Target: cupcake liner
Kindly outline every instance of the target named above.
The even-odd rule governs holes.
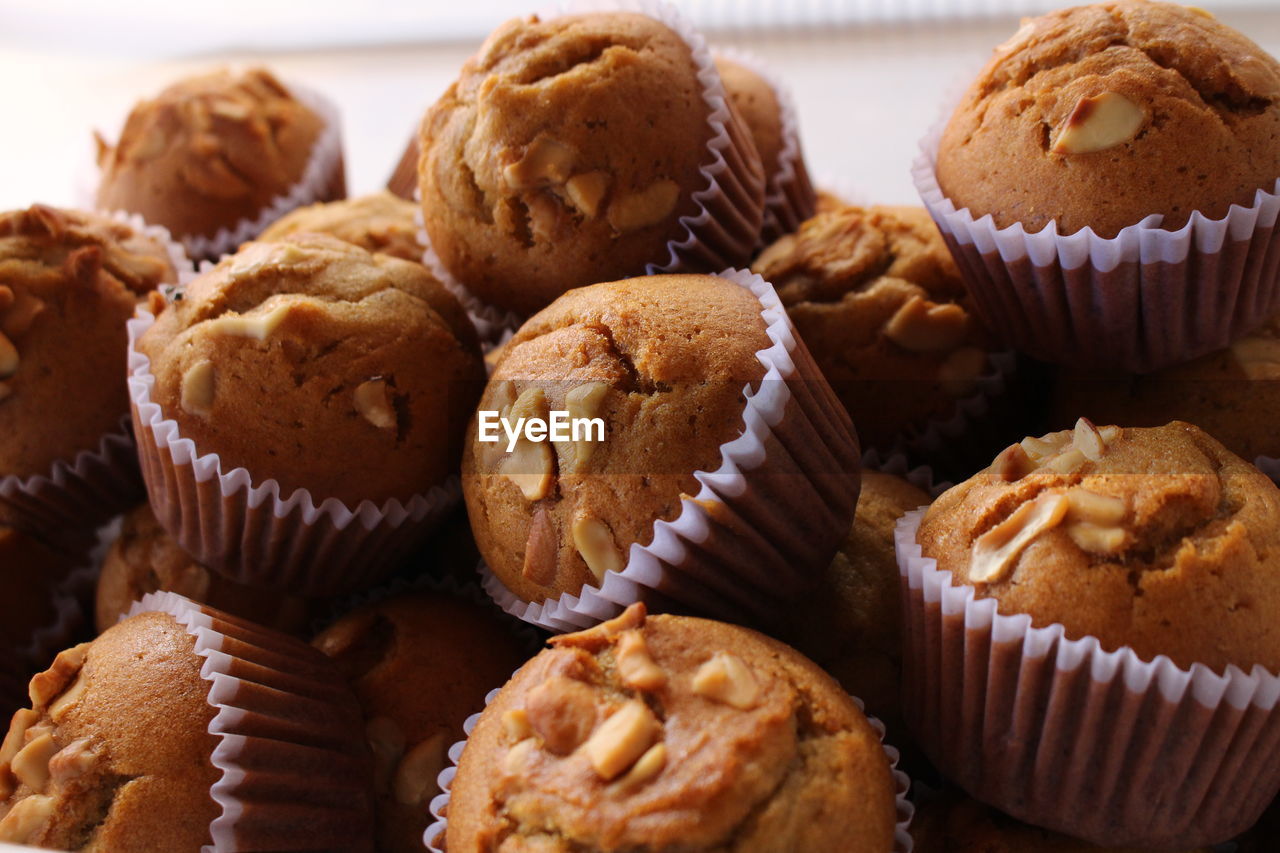
[[[538,11],[539,19],[548,20],[567,15],[600,12],[631,12],[651,17],[673,30],[689,46],[709,112],[707,120],[712,134],[706,144],[708,155],[699,172],[706,185],[691,194],[699,209],[678,219],[679,235],[667,241],[663,256],[646,265],[644,273],[703,273],[746,264],[753,256],[759,237],[763,213],[763,183],[752,171],[747,153],[755,150],[749,131],[739,116],[730,111],[723,85],[705,40],[673,5],[655,0],[571,0],[558,7]],[[455,294],[471,316],[486,352],[508,339],[527,317],[481,301],[446,270],[423,227],[419,236],[425,249],[423,263]]]
[[[346,183],[339,112],[333,102],[313,90],[286,80],[286,86],[297,100],[320,116],[325,126],[315,141],[303,174],[289,190],[279,195],[255,217],[244,219],[232,226],[222,228],[212,235],[185,235],[176,237],[193,259],[216,259],[235,250],[243,243],[253,239],[275,221],[296,208],[315,203],[340,199],[346,197]]]
[[[782,79],[761,59],[751,52],[737,48],[716,49],[718,54],[751,70],[765,80],[773,90],[779,105],[783,144],[775,171],[766,177],[764,217],[758,247],[763,248],[783,236],[797,230],[801,224],[815,214],[817,205],[817,194],[807,170],[800,141],[798,114],[792,92]]]
[[[912,170],[917,190],[949,245],[983,320],[1016,349],[1048,361],[1078,367],[1150,372],[1220,349],[1276,312],[1280,305],[1280,238],[1275,229],[1280,207],[1280,178],[1271,190],[1259,189],[1248,207],[1233,204],[1221,219],[1211,219],[1197,210],[1179,230],[1160,229],[1160,215],[1149,216],[1109,239],[1099,237],[1088,227],[1068,236],[1059,236],[1056,221],[1031,234],[1020,223],[998,229],[990,215],[977,219],[945,197],[935,175],[936,158],[946,121],[941,121],[926,135]]]
[[[450,789],[465,745],[481,716],[483,710],[472,715],[465,720],[463,727],[464,738],[450,747],[447,754],[452,766],[447,767],[439,773],[438,784],[442,792],[429,802],[429,811],[436,820],[428,826],[423,835],[423,844],[433,853],[445,853],[443,844],[447,825],[447,807],[450,797]],[[896,791],[896,812],[898,819],[895,829],[894,853],[912,853],[913,841],[909,829],[914,813],[914,806],[907,798],[911,783],[909,777],[898,768],[899,754],[897,749],[884,742],[885,728],[881,721],[870,715],[865,716],[879,737],[890,763]],[[485,697],[486,708],[493,701],[502,689],[496,688]],[[860,709],[865,713],[865,708],[861,700],[856,697],[851,697]]]
[[[199,562],[240,583],[271,587],[306,596],[336,595],[378,582],[412,551],[461,497],[457,477],[403,502],[392,497],[379,506],[367,500],[352,508],[331,497],[318,504],[307,489],[298,489],[286,497],[275,479],[255,481],[245,468],[224,469],[218,453],[200,453],[191,439],[182,437],[177,422],[166,417],[159,405],[150,399],[154,382],[149,359],[135,348],[136,341],[155,321],[151,314],[141,311],[129,324],[129,389],[143,475],[153,512],[172,537]]]
[[[777,618],[779,601],[801,593],[810,585],[815,567],[824,566],[848,532],[859,492],[857,444],[847,412],[840,406],[793,327],[772,286],[754,273],[730,269],[719,276],[751,291],[759,300],[771,345],[755,354],[767,371],[756,390],[744,387],[743,435],[722,445],[719,468],[693,474],[702,487],[694,498],[683,497],[678,518],[656,521],[650,545],[631,544],[626,568],[606,574],[601,585],[539,603],[527,603],[513,594],[482,562],[480,569],[484,588],[506,612],[553,631],[577,630],[613,617],[635,601],[645,601],[652,611],[689,611],[722,619],[767,624]]]
[[[211,683],[207,701],[217,711],[207,730],[219,739],[210,761],[223,774],[210,791],[223,812],[209,825],[213,843],[203,848],[204,853],[247,850],[372,850],[372,759],[364,743],[364,729],[358,704],[338,672],[321,653],[298,641],[205,607],[174,593],[150,593],[132,606],[128,616],[153,610],[170,614],[195,638],[195,653],[203,659],[201,677]]]
[[[1103,845],[1185,849],[1225,841],[1251,826],[1280,789],[1280,677],[1256,665],[1248,674],[1231,665],[1220,675],[1200,664],[1181,669],[1164,655],[1145,662],[1129,647],[1104,652],[1095,638],[1068,639],[1061,623],[1034,629],[1029,616],[998,614],[995,599],[978,599],[973,586],[955,584],[915,542],[924,509],[905,514],[894,534],[904,594],[904,711],[923,748],[943,773],[973,796],[1025,821]]]

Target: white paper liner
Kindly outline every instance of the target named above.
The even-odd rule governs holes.
[[[324,125],[313,145],[307,164],[300,179],[287,191],[278,196],[254,218],[242,220],[234,225],[220,229],[212,235],[182,235],[176,237],[193,259],[216,259],[235,250],[243,243],[253,239],[275,221],[296,208],[316,203],[344,198],[346,194],[340,116],[335,104],[314,90],[287,80],[282,83],[298,101],[321,117]]]
[[[1229,665],[1221,676],[1198,662],[1185,670],[1163,655],[1145,662],[1129,647],[1104,652],[1096,638],[1068,639],[1061,623],[1034,629],[1027,614],[1001,615],[993,598],[978,598],[974,586],[956,584],[917,544],[917,532],[927,507],[904,514],[895,527],[895,543],[904,595],[904,709],[921,744],[944,773],[975,797],[1026,821],[1101,844],[1185,848],[1221,842],[1251,825],[1280,788],[1280,677],[1256,665],[1248,673]],[[1116,690],[1149,706],[1165,702],[1159,718],[1167,729],[1154,736],[1128,702],[1116,699]],[[1087,700],[1070,709],[1053,707],[1054,697],[1068,697],[1072,678],[1089,678]],[[1207,820],[1236,828],[1207,838],[1200,825]],[[1008,649],[1013,665],[997,667],[997,653]],[[963,620],[962,635],[944,625],[947,618]],[[1020,803],[1005,799],[1010,790],[1026,800]],[[1254,710],[1261,719],[1244,716]]]
[[[276,849],[317,850],[321,849],[372,850],[372,762],[364,742],[364,728],[358,703],[332,664],[320,653],[300,641],[232,617],[170,592],[153,592],[133,604],[126,616],[153,611],[168,613],[195,638],[195,653],[202,658],[201,677],[210,683],[208,702],[216,711],[207,731],[220,739],[209,760],[222,774],[209,793],[223,811],[209,826],[213,843],[202,848],[202,853]]]
[[[191,439],[181,437],[178,422],[167,417],[150,396],[155,382],[148,359],[134,344],[154,322],[152,314],[141,310],[129,324],[129,390],[133,408],[135,434],[148,445],[140,454],[150,502],[161,525],[199,562],[239,582],[279,588],[301,595],[332,595],[377,582],[448,513],[461,494],[457,476],[403,502],[392,497],[379,506],[365,499],[353,509],[334,497],[317,504],[308,489],[299,488],[285,498],[276,479],[256,481],[243,466],[224,471],[218,453],[200,453]]]
[[[817,379],[803,384],[820,385],[821,401],[833,422],[848,425],[848,416],[818,373],[772,286],[757,274],[741,270],[726,270],[718,276],[751,291],[759,300],[771,345],[755,354],[767,371],[754,392],[749,382],[744,388],[743,434],[721,446],[721,464],[716,470],[693,473],[701,487],[696,497],[681,499],[681,512],[673,521],[655,520],[653,540],[647,545],[631,544],[626,565],[621,571],[607,573],[599,587],[584,586],[578,595],[566,593],[540,603],[527,602],[512,593],[482,560],[478,568],[484,589],[502,609],[516,617],[555,632],[579,630],[614,617],[645,594],[652,603],[672,600],[663,590],[679,584],[667,583],[681,574],[680,566],[704,545],[722,523],[713,518],[702,502],[733,508],[733,499],[751,488],[751,476],[765,467],[768,446],[777,435],[774,430],[799,400],[790,382],[794,380]],[[842,541],[852,520],[857,489],[855,479],[851,486],[855,499],[832,542]],[[720,618],[744,617],[740,603],[725,602],[725,612],[708,614]],[[770,609],[777,607],[763,594],[757,604]],[[777,506],[774,515],[781,520],[789,507]],[[763,566],[771,558],[762,550],[758,558]],[[849,433],[850,449],[856,457],[856,444]],[[811,376],[806,376],[801,364],[811,366]],[[706,614],[705,601],[693,605]],[[827,508],[838,511],[834,499]],[[764,549],[772,549],[772,544],[765,540]],[[829,431],[839,434],[838,425]],[[779,555],[785,564],[788,555]]]
[[[1259,188],[1250,207],[1233,204],[1221,219],[1211,219],[1196,210],[1182,228],[1172,231],[1158,227],[1162,216],[1153,214],[1107,239],[1087,227],[1069,235],[1059,235],[1056,220],[1031,234],[1019,223],[999,229],[990,214],[975,220],[968,208],[959,210],[944,194],[936,179],[937,152],[952,109],[948,109],[922,140],[912,171],[916,188],[953,252],[984,321],[1015,348],[1045,360],[1081,367],[1121,368],[1134,372],[1150,372],[1223,348],[1273,314],[1280,305],[1280,240],[1272,236],[1280,210],[1280,178],[1270,191]]]
[[[429,811],[436,820],[428,826],[423,835],[423,844],[433,853],[444,853],[442,843],[447,826],[445,811],[449,801],[451,784],[457,772],[457,766],[466,743],[482,715],[483,711],[473,714],[465,720],[463,727],[464,738],[453,744],[447,754],[452,766],[444,768],[438,776],[438,786],[442,792],[429,802]],[[896,791],[896,813],[898,818],[894,835],[894,853],[912,853],[913,841],[909,830],[915,809],[907,797],[911,784],[909,777],[897,767],[900,755],[896,748],[884,742],[885,728],[882,722],[873,716],[866,714],[863,702],[856,697],[851,697],[878,735],[890,763]],[[497,697],[502,688],[495,688],[485,696],[486,708]]]
[[[797,230],[800,224],[816,214],[817,194],[811,182],[805,163],[800,139],[798,114],[791,89],[779,75],[754,53],[737,47],[716,48],[715,53],[756,73],[772,88],[779,106],[782,144],[775,171],[766,176],[765,210],[759,245],[761,249],[779,238]]]

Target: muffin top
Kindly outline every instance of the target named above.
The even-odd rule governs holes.
[[[1280,64],[1251,41],[1204,11],[1172,3],[1121,0],[1059,11],[1027,21],[1010,40],[1001,45],[965,95],[946,127],[937,157],[937,178],[942,191],[960,208],[968,208],[975,219],[990,214],[999,228],[1021,223],[1033,233],[1054,220],[1061,235],[1089,227],[1106,238],[1154,213],[1162,215],[1161,228],[1179,229],[1196,209],[1213,219],[1223,217],[1232,203],[1249,206],[1258,188],[1273,192],[1280,168]]]
[[[1197,662],[1220,672],[1231,663],[1247,671],[1256,664],[1280,673],[1280,549],[1280,492],[1263,474],[1196,427],[1178,421],[1155,429],[1096,427],[1082,418],[1073,430],[1027,438],[1001,452],[992,465],[939,497],[923,518],[916,541],[957,583],[975,585],[978,597],[996,599],[1001,614],[1027,613],[1037,628],[1061,622],[1068,638],[1096,637],[1105,651],[1129,646],[1145,661],[1163,653],[1184,669]]]
[[[295,185],[304,175],[315,143],[324,128],[324,120],[264,68],[252,68],[240,73],[224,69],[182,80],[134,106],[114,147],[99,139],[98,163],[101,173],[96,205],[99,209],[136,211],[149,223],[162,224],[181,237],[208,236],[254,216]]]
[[[505,682],[529,655],[528,643],[518,639],[494,609],[443,594],[413,593],[365,606],[341,618],[314,639],[313,644],[332,658],[353,687],[364,714],[367,738],[375,756],[378,800],[378,851],[421,851],[422,834],[432,819],[426,806],[439,791],[436,777],[449,763],[446,751],[461,737],[465,718],[483,709],[486,693]]]
[[[286,496],[298,488],[309,488],[317,503],[332,496],[352,506],[364,500],[406,499],[439,483],[455,471],[463,431],[484,374],[475,333],[458,302],[421,265],[369,252],[326,235],[304,234],[277,243],[249,243],[192,282],[138,341],[138,349],[149,357],[156,382],[151,397],[202,453],[218,452],[224,471],[244,466],[256,483],[274,477]]]
[[[679,217],[697,210],[691,193],[706,186],[698,167],[708,159],[708,111],[689,46],[666,25],[638,13],[603,13],[513,20],[498,28],[463,68],[459,78],[425,116],[421,128],[420,190],[427,228],[434,248],[450,271],[484,301],[525,315],[540,309],[571,288],[644,272],[645,264],[666,262],[666,242],[679,234]]]
[[[222,774],[209,761],[217,739],[206,730],[215,713],[208,701],[209,683],[200,678],[201,658],[194,653],[194,637],[167,614],[153,612],[137,615],[104,632],[97,640],[61,652],[49,669],[31,680],[32,708],[15,713],[0,753],[0,840],[65,850],[196,850],[211,840],[209,826],[221,811],[209,791]]]
[[[845,692],[813,663],[785,645],[747,629],[713,621],[665,615],[648,617],[639,603],[618,618],[583,632],[560,636],[516,674],[484,712],[467,742],[452,786],[446,839],[449,851],[564,849],[625,850],[799,850],[886,851],[893,847],[896,795],[889,764],[874,729]]]
[[[463,486],[477,544],[489,567],[520,597],[533,602],[600,583],[605,572],[623,569],[630,544],[651,542],[654,521],[678,517],[681,497],[700,491],[693,472],[719,468],[721,445],[742,433],[743,387],[762,378],[765,369],[755,353],[770,346],[759,300],[748,289],[714,276],[674,275],[632,279],[573,290],[527,321],[507,345],[477,408],[514,421],[519,417],[547,418],[550,411],[603,420],[603,440],[555,441],[519,440],[511,452],[499,426],[500,441],[480,442],[478,419],[471,422],[463,464]]]
[[[279,591],[247,586],[232,581],[201,565],[177,544],[159,523],[149,505],[145,503],[124,515],[120,533],[103,558],[95,592],[95,621],[99,633],[115,625],[135,601],[152,592],[160,591],[173,592],[241,618],[294,635],[310,634],[312,619],[323,606],[319,601],[284,594]]]
[[[419,241],[414,216],[417,206],[386,191],[347,200],[317,204],[297,209],[273,223],[258,239],[265,241],[275,241],[304,232],[325,233],[365,249],[420,263],[423,256],[423,247]]]
[[[969,313],[967,296],[957,269],[938,230],[923,207],[845,206],[828,209],[804,222],[798,231],[779,239],[761,253],[751,268],[773,284],[823,373],[851,413],[864,446],[888,445],[905,427],[949,411],[957,398],[970,394],[987,364],[987,338],[976,317]],[[911,394],[880,392],[870,383],[889,382],[896,389],[911,387]]]
[[[717,54],[714,60],[727,94],[750,131],[766,176],[772,176],[777,170],[784,142],[781,108],[777,93],[769,82],[754,70],[732,59]]]
[[[164,245],[124,224],[97,215],[36,205],[28,209],[0,214],[0,436],[0,476],[47,474],[55,460],[70,460],[81,450],[95,449],[104,434],[116,431],[129,408],[123,365],[128,340],[125,327],[140,297],[164,283],[175,283],[178,277]]]

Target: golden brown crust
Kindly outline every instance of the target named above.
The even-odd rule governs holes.
[[[225,69],[181,80],[134,107],[115,146],[100,142],[99,164],[102,174],[95,205],[101,209],[140,213],[148,223],[163,225],[181,237],[210,236],[243,220],[252,219],[302,178],[314,146],[324,127],[323,119],[300,101],[266,69],[253,68],[237,75]]]
[[[1248,671],[1255,664],[1280,672],[1280,584],[1280,492],[1265,476],[1193,425],[1176,422],[1155,429],[1100,428],[1101,447],[1081,429],[1011,446],[988,468],[938,498],[923,519],[918,536],[924,553],[961,583],[974,583],[979,597],[995,598],[1002,614],[1027,613],[1037,628],[1061,622],[1069,638],[1096,637],[1106,651],[1129,645],[1145,661],[1164,653],[1182,668],[1198,662],[1220,672],[1230,663]],[[1031,532],[1003,551],[990,550],[1012,540],[1019,529]]]
[[[225,470],[245,466],[256,483],[271,477],[280,482],[283,496],[307,487],[317,502],[333,496],[353,507],[362,500],[406,499],[443,482],[456,468],[463,432],[484,373],[474,330],[458,302],[419,264],[371,253],[326,235],[306,234],[275,243],[250,243],[190,284],[181,300],[167,306],[137,345],[150,359],[156,381],[152,398],[202,453],[218,452]]]
[[[0,476],[48,474],[55,460],[71,460],[78,451],[96,449],[103,435],[117,430],[128,409],[124,364],[127,341],[125,323],[133,314],[138,298],[162,284],[178,281],[165,247],[125,225],[97,215],[36,205],[28,209],[0,214],[0,436]]]
[[[1124,0],[1058,11],[1029,21],[999,48],[967,93],[946,127],[938,154],[937,177],[943,192],[960,208],[968,207],[976,219],[991,213],[1000,228],[1020,222],[1034,232],[1054,219],[1064,235],[1088,226],[1105,238],[1151,214],[1163,214],[1162,228],[1178,229],[1196,209],[1215,219],[1224,215],[1231,204],[1250,205],[1257,189],[1273,190],[1280,168],[1280,64],[1250,40],[1201,11],[1170,3]],[[1068,128],[1087,129],[1094,139],[1064,137]],[[1109,115],[1098,98],[1120,104]]]
[[[646,264],[666,261],[665,243],[679,233],[678,218],[697,210],[691,194],[706,185],[698,168],[707,157],[708,113],[688,45],[674,32],[654,19],[629,12],[565,16],[543,22],[534,17],[510,21],[497,29],[463,69],[458,80],[428,112],[420,128],[420,188],[426,224],[433,246],[452,273],[486,302],[528,315],[571,288],[642,273]]]
[[[551,647],[523,667],[486,709],[467,742],[451,791],[447,844],[451,853],[485,850],[519,853],[548,850],[797,850],[884,851],[891,848],[895,822],[894,785],[889,764],[875,732],[848,695],[814,664],[783,644],[744,628],[706,620],[664,615],[645,618],[643,605],[634,605],[623,616],[588,631],[554,638]]]
[[[765,175],[770,178],[776,173],[784,142],[781,109],[777,94],[769,82],[750,68],[723,56],[715,56],[715,63],[729,98],[751,132],[752,139],[760,156]]]
[[[973,392],[977,376],[986,371],[986,335],[968,309],[968,299],[954,263],[935,225],[923,208],[839,206],[822,212],[802,224],[799,230],[778,240],[760,254],[751,268],[773,284],[820,369],[850,413],[864,447],[887,446],[902,433],[953,411],[956,399]]]
[[[528,464],[513,470],[505,443],[478,442],[478,420],[470,424],[463,463],[463,489],[478,547],[490,567],[510,590],[527,601],[538,601],[600,583],[575,540],[584,538],[582,524],[603,524],[603,549],[621,569],[631,543],[649,544],[655,521],[679,515],[681,494],[697,494],[693,472],[719,468],[721,445],[742,433],[743,386],[764,376],[757,352],[769,346],[759,301],[749,290],[712,276],[656,276],[582,287],[565,295],[525,323],[505,349],[477,408],[498,411],[543,392],[546,410],[566,409],[566,397],[594,385],[600,392],[582,414],[604,419],[604,442],[592,442],[585,460],[571,443],[557,442],[533,463],[550,476],[526,495],[519,482],[502,471],[532,472]]]
[[[351,684],[363,710],[366,732],[376,763],[378,850],[384,853],[416,853],[422,849],[422,834],[432,819],[426,805],[439,791],[435,777],[449,764],[446,752],[460,738],[466,717],[483,709],[486,693],[505,682],[528,655],[528,645],[515,637],[493,609],[442,594],[412,593],[367,606],[344,616],[314,639],[313,644],[331,657]]]
[[[215,712],[208,702],[209,683],[200,677],[201,660],[194,652],[194,638],[168,614],[150,613],[138,615],[108,630],[93,642],[62,652],[49,670],[32,679],[33,708],[16,713],[0,757],[0,840],[31,843],[63,850],[108,851],[193,850],[210,841],[209,824],[221,812],[208,791],[221,774],[209,761],[217,739],[206,730]]]
[[[297,209],[273,223],[258,239],[270,242],[305,232],[324,233],[365,249],[418,263],[422,261],[423,247],[418,238],[418,228],[414,220],[416,206],[385,191],[349,200],[317,204]]]

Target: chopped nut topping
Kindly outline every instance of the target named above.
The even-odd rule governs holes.
[[[1003,452],[992,465],[992,473],[1010,481],[1018,479],[1036,469],[1046,468],[1063,475],[1075,473],[1087,461],[1099,461],[1110,443],[1121,435],[1121,430],[1114,426],[1095,427],[1087,418],[1080,418],[1073,429],[1048,434],[1039,438],[1027,437],[1014,447],[1020,448],[1027,461],[1025,467],[1012,447]],[[1001,460],[1007,453],[1010,458]]]
[[[371,424],[380,429],[395,429],[398,421],[390,399],[388,383],[383,378],[379,377],[364,382],[357,386],[353,395],[356,410]]]
[[[540,136],[528,145],[522,158],[504,168],[503,174],[506,184],[513,189],[526,189],[545,184],[562,184],[569,178],[576,158],[575,152],[569,146],[545,136]]]
[[[595,650],[600,650],[613,643],[620,634],[628,630],[643,627],[647,614],[647,609],[641,601],[629,606],[618,616],[600,623],[592,628],[570,634],[553,636],[547,641],[553,646],[563,647],[567,646]]]
[[[558,540],[550,514],[545,507],[539,506],[533,515],[525,548],[522,575],[534,583],[546,586],[554,582],[556,576]]]
[[[604,382],[591,382],[570,389],[565,396],[565,408],[570,420],[595,418],[611,386]],[[583,470],[595,447],[595,442],[583,439],[578,441],[556,442],[556,446],[561,456],[561,470],[566,473],[577,473]]]
[[[623,571],[626,564],[622,553],[618,547],[609,528],[602,521],[590,516],[580,516],[574,519],[571,531],[575,547],[599,583],[603,582],[606,573]]]
[[[29,693],[35,710],[41,709],[59,695],[80,670],[91,645],[89,641],[59,652],[49,669],[34,676],[29,683]]]
[[[1083,154],[1105,150],[1133,139],[1146,120],[1147,114],[1145,110],[1126,97],[1114,92],[1105,92],[1095,96],[1080,99],[1055,140],[1051,150],[1055,154]]]
[[[83,737],[73,741],[54,755],[50,760],[48,766],[50,777],[55,784],[63,784],[82,775],[92,768],[99,757],[90,745],[90,738]]]
[[[400,762],[395,774],[393,790],[395,798],[402,805],[422,805],[438,790],[437,778],[447,764],[447,745],[444,732],[438,732],[411,748]]]
[[[596,696],[593,690],[584,683],[562,675],[555,675],[533,688],[527,696],[525,710],[530,725],[546,749],[555,755],[568,755],[588,739],[596,725],[599,715]]]
[[[1063,475],[1069,475],[1077,471],[1087,460],[1086,456],[1080,449],[1073,447],[1068,447],[1056,456],[1051,457],[1044,461],[1041,467],[1049,468]]]
[[[533,730],[526,711],[522,709],[512,709],[505,711],[502,717],[503,728],[509,738],[518,742],[533,736]]]
[[[1096,427],[1086,418],[1081,417],[1077,421],[1073,431],[1072,443],[1089,461],[1098,462],[1106,449],[1106,444]]]
[[[48,712],[50,719],[56,723],[60,723],[69,710],[77,704],[85,691],[87,684],[81,669],[75,676],[69,687],[67,687],[49,707]]]
[[[626,702],[600,725],[586,742],[583,747],[593,767],[601,778],[607,781],[614,779],[631,767],[654,744],[660,733],[660,724],[649,707],[642,701],[633,699]]]
[[[607,219],[614,230],[620,233],[626,233],[657,224],[663,221],[675,208],[680,196],[679,186],[673,181],[666,179],[654,182],[644,189],[637,192],[619,195],[614,198],[607,211]]]
[[[0,744],[0,801],[8,798],[16,786],[10,768],[13,759],[25,744],[28,728],[39,719],[39,714],[29,709],[20,709],[12,716],[6,736]]]
[[[995,458],[991,467],[992,474],[1002,480],[1009,482],[1016,481],[1032,471],[1035,467],[1033,461],[1020,444],[1013,444],[1008,447]]]
[[[503,771],[509,775],[517,775],[525,768],[529,759],[537,749],[537,738],[530,737],[515,744],[503,759]]]
[[[709,699],[742,710],[747,710],[755,706],[759,695],[759,685],[749,667],[737,656],[726,652],[718,652],[699,667],[693,678],[692,685],[694,692]]]
[[[205,323],[204,327],[208,333],[251,338],[258,341],[264,341],[272,334],[290,312],[293,306],[285,302],[264,313],[243,315],[231,314],[218,317]]]
[[[0,332],[0,379],[8,378],[17,372],[20,360],[16,347],[6,335]]]
[[[586,218],[595,218],[599,211],[599,207],[608,188],[610,177],[606,172],[595,171],[572,176],[564,185],[570,202]]]
[[[1081,488],[1074,488],[1066,493],[1069,506],[1066,531],[1076,545],[1086,551],[1108,554],[1117,552],[1122,549],[1128,540],[1128,533],[1119,525],[1127,513],[1127,505],[1123,499],[1100,494]]]
[[[624,631],[619,637],[615,654],[619,677],[625,684],[639,690],[650,691],[660,689],[667,681],[666,673],[654,662],[649,654],[643,635],[637,630]]]
[[[27,785],[31,790],[39,792],[44,790],[49,778],[49,761],[59,749],[50,733],[47,731],[30,738],[13,758],[10,764],[11,771],[20,783]]]
[[[973,543],[968,579],[975,583],[992,583],[1004,578],[1022,552],[1036,537],[1058,525],[1065,516],[1070,502],[1061,494],[1043,493],[1034,500],[1021,505],[1005,520],[977,538]]]
[[[622,788],[629,788],[641,785],[655,777],[665,766],[667,759],[667,749],[664,743],[659,742],[648,749],[636,762],[631,769],[618,783]]]
[[[54,812],[55,800],[51,796],[35,794],[25,797],[17,802],[8,813],[0,821],[0,841],[21,844],[33,842],[51,818]]]
[[[900,307],[884,326],[884,334],[895,343],[911,352],[933,352],[949,350],[963,341],[968,327],[968,316],[962,307],[956,304],[936,304],[915,294]]]
[[[215,392],[215,371],[212,361],[205,359],[197,362],[186,370],[182,377],[180,403],[183,410],[191,414],[206,418],[210,415]]]
[[[1121,550],[1127,540],[1127,534],[1125,530],[1119,527],[1111,526],[1102,526],[1087,522],[1081,522],[1067,526],[1066,531],[1074,543],[1083,550],[1095,553],[1110,554]]]
[[[551,450],[547,442],[535,442],[527,440],[522,433],[513,452],[502,461],[499,467],[499,473],[511,480],[520,490],[526,500],[535,501],[545,497],[549,492],[552,484],[553,462]],[[533,417],[546,421],[548,410],[545,393],[541,388],[529,387],[513,403],[508,417],[514,420]]]

